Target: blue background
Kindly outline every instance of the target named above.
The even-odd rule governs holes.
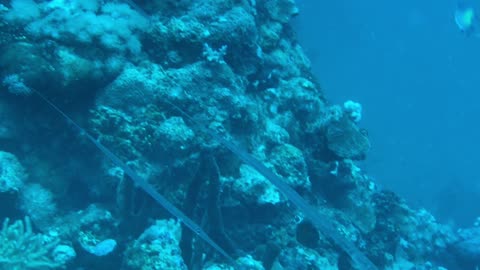
[[[393,190],[406,199],[412,205],[429,209],[443,222],[452,222],[458,225],[471,225],[476,217],[480,215],[480,147],[479,143],[480,133],[479,121],[480,113],[480,38],[467,37],[457,29],[453,16],[457,3],[453,1],[355,1],[343,0],[329,1],[306,0],[299,1],[300,15],[294,20],[300,42],[312,60],[313,69],[329,99],[337,104],[349,99],[360,102],[364,110],[360,125],[368,129],[373,146],[363,167],[384,188]]]

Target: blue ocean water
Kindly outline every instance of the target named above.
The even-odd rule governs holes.
[[[480,39],[461,33],[455,24],[454,17],[457,1],[313,1],[305,0],[300,3],[301,12],[295,22],[300,41],[311,58],[314,71],[319,77],[324,90],[331,99],[339,103],[352,99],[361,103],[364,110],[362,126],[368,128],[373,144],[365,165],[370,174],[386,188],[394,190],[405,197],[412,204],[428,208],[442,221],[469,226],[480,213],[480,179],[478,175],[480,126],[478,118],[480,114],[480,77],[479,73],[480,55]],[[478,10],[478,3],[471,1],[471,6]]]

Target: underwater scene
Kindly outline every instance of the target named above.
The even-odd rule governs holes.
[[[480,212],[478,207],[463,216],[447,215],[448,210],[460,206],[461,193],[443,197],[443,212],[433,205],[435,201],[418,178],[378,164],[397,162],[396,152],[381,147],[384,141],[392,139],[394,125],[411,132],[416,127],[392,122],[392,127],[372,124],[373,117],[383,115],[365,93],[334,91],[355,82],[357,74],[373,73],[346,54],[335,54],[327,47],[350,34],[341,30],[347,16],[323,1],[275,0],[0,0],[0,270],[53,269],[92,270],[170,270],[478,270],[480,266]],[[465,41],[479,38],[475,5],[453,3],[448,18],[455,32]],[[416,27],[426,19],[421,12],[413,13],[409,19]],[[335,62],[348,67],[348,58],[356,74],[338,72]],[[480,186],[471,186],[469,196],[480,196]],[[371,31],[367,38],[376,42],[381,34]],[[397,105],[393,102],[377,107],[392,110]],[[352,49],[362,46],[346,42]],[[423,139],[419,130],[413,138]],[[437,111],[446,104],[434,104]]]

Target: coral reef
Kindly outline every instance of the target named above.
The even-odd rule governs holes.
[[[17,191],[22,188],[27,177],[26,171],[25,170],[18,160],[16,156],[8,152],[0,151],[0,192],[10,192]]]
[[[310,69],[310,64],[289,23],[299,11],[293,0],[201,0],[112,1],[94,0],[49,1],[12,0],[0,2],[0,115],[0,201],[6,206],[0,210],[0,218],[5,220],[1,234],[0,269],[42,269],[67,267],[71,269],[236,269],[240,265],[249,269],[416,269],[471,269],[480,266],[478,226],[457,232],[453,227],[438,223],[425,209],[414,210],[392,192],[381,190],[356,161],[367,158],[370,145],[368,134],[361,126],[362,105],[348,100],[341,106],[329,103]],[[24,222],[9,223],[9,218],[29,216]]]
[[[27,217],[25,221],[19,220],[10,225],[8,218],[4,220],[2,229],[0,233],[0,239],[1,243],[0,250],[0,269],[13,269],[17,270],[30,269],[48,269],[59,268],[65,265],[71,259],[76,255],[72,248],[64,245],[59,245],[59,239],[56,237],[33,233],[30,221]]]

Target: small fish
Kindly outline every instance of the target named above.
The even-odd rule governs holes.
[[[470,6],[463,3],[459,3],[461,4],[458,4],[454,14],[455,18],[455,22],[460,31],[464,33],[468,36],[473,35],[473,34],[478,37],[479,33],[476,33],[476,30],[478,22],[474,9]]]

